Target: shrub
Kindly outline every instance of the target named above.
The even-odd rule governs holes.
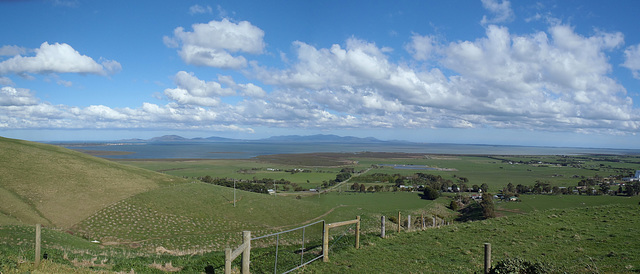
[[[429,186],[425,186],[423,194],[423,198],[429,200],[433,200],[437,199],[440,195],[440,193],[436,190],[432,188]]]
[[[454,211],[457,211],[459,208],[459,206],[457,202],[453,200],[450,203],[449,208]]]
[[[506,258],[495,265],[489,272],[493,274],[504,273],[534,274],[535,273],[548,273],[553,272],[553,268],[548,264],[537,262],[533,263],[519,258]]]

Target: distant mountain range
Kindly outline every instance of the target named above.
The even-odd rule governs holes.
[[[358,137],[317,134],[318,135],[309,135],[305,136],[297,135],[275,136],[267,138],[255,140],[251,140],[235,139],[219,137],[214,136],[205,138],[200,137],[194,138],[187,138],[176,135],[167,135],[144,140],[146,139],[132,139],[118,140],[121,142],[150,142],[154,143],[161,142],[272,142],[276,143],[285,142],[303,142],[326,143],[388,143],[390,142],[399,143],[397,142],[410,143],[405,141],[384,141],[371,137],[362,138]]]

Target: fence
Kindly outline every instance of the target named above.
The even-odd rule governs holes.
[[[354,220],[350,220],[328,224],[323,220],[285,231],[253,238],[251,238],[251,231],[243,231],[243,243],[235,249],[227,248],[225,251],[225,273],[231,273],[231,266],[233,261],[242,254],[241,273],[250,273],[250,263],[251,241],[253,241],[269,237],[276,237],[276,247],[274,267],[274,273],[277,273],[278,263],[278,252],[280,235],[300,230],[302,230],[302,237],[300,253],[300,264],[293,268],[287,270],[282,273],[288,273],[321,258],[326,262],[328,261],[329,244],[329,231],[330,229],[352,224],[356,224],[355,239],[355,247],[359,249],[360,219],[360,215]],[[306,228],[320,223],[323,223],[322,244],[322,251],[321,255],[312,258],[306,261],[304,260],[305,244],[306,241],[305,236]]]
[[[329,261],[329,229],[352,224],[356,224],[355,237],[355,248],[359,250],[360,228],[360,216],[357,216],[355,220],[350,220],[328,224],[323,220],[292,229],[267,235],[251,238],[251,231],[243,231],[243,243],[235,249],[229,248],[225,249],[225,264],[224,273],[229,274],[232,270],[232,262],[240,255],[242,255],[242,261],[241,272],[244,274],[250,273],[250,261],[251,241],[276,236],[276,254],[274,266],[274,274],[277,270],[278,258],[278,251],[280,235],[300,230],[302,230],[301,252],[299,265],[283,273],[288,273],[321,258],[325,263]],[[320,223],[322,223],[323,229],[322,250],[322,254],[304,262],[305,242],[305,236],[306,228]],[[36,224],[35,247],[35,265],[38,266],[41,254],[41,224]],[[488,273],[491,268],[491,243],[484,243],[484,273]],[[381,217],[381,237],[385,239],[385,216]],[[436,217],[432,217],[432,223],[434,227],[440,224],[445,224],[444,219],[436,223]],[[411,231],[411,215],[408,214],[407,231]],[[400,231],[401,225],[401,214],[398,212],[398,231]],[[421,216],[422,229],[426,228],[424,215]]]

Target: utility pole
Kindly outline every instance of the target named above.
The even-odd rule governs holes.
[[[234,179],[234,184],[233,199],[233,205],[235,208],[236,204],[236,179]]]

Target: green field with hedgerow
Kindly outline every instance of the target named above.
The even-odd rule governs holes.
[[[482,244],[487,241],[493,245],[494,262],[515,259],[539,263],[539,267],[557,272],[640,272],[640,254],[635,240],[640,226],[640,184],[620,184],[640,166],[640,157],[636,155],[514,156],[430,155],[404,153],[332,153],[272,155],[240,160],[159,159],[147,160],[107,160],[57,146],[0,138],[0,273],[46,272],[57,273],[100,271],[105,272],[218,272],[222,270],[225,248],[239,246],[243,231],[250,231],[254,237],[290,229],[323,220],[330,223],[361,218],[362,238],[360,251],[353,248],[353,226],[331,231],[330,263],[315,262],[298,271],[311,273],[414,272],[477,272],[482,270]],[[318,256],[322,230],[321,225],[313,225],[304,230],[252,243],[252,268],[254,272],[272,271],[274,253],[279,250],[278,271],[284,271],[303,257]],[[43,250],[50,257],[36,268],[33,264],[35,223],[43,224]],[[484,220],[483,211],[486,205],[472,199],[472,195],[480,196],[479,189],[506,199],[494,198],[491,204],[497,218]],[[412,215],[412,227],[419,227],[423,215],[427,224],[436,219],[446,225],[407,233],[407,215]],[[422,190],[426,185],[436,190],[440,197],[428,201]],[[379,239],[381,216],[385,216],[388,239]],[[250,192],[239,189],[248,185],[260,186]],[[305,237],[305,253],[300,254],[301,237]],[[275,194],[258,193],[275,188]],[[403,232],[396,232],[399,222]],[[233,268],[240,267],[238,258]]]

